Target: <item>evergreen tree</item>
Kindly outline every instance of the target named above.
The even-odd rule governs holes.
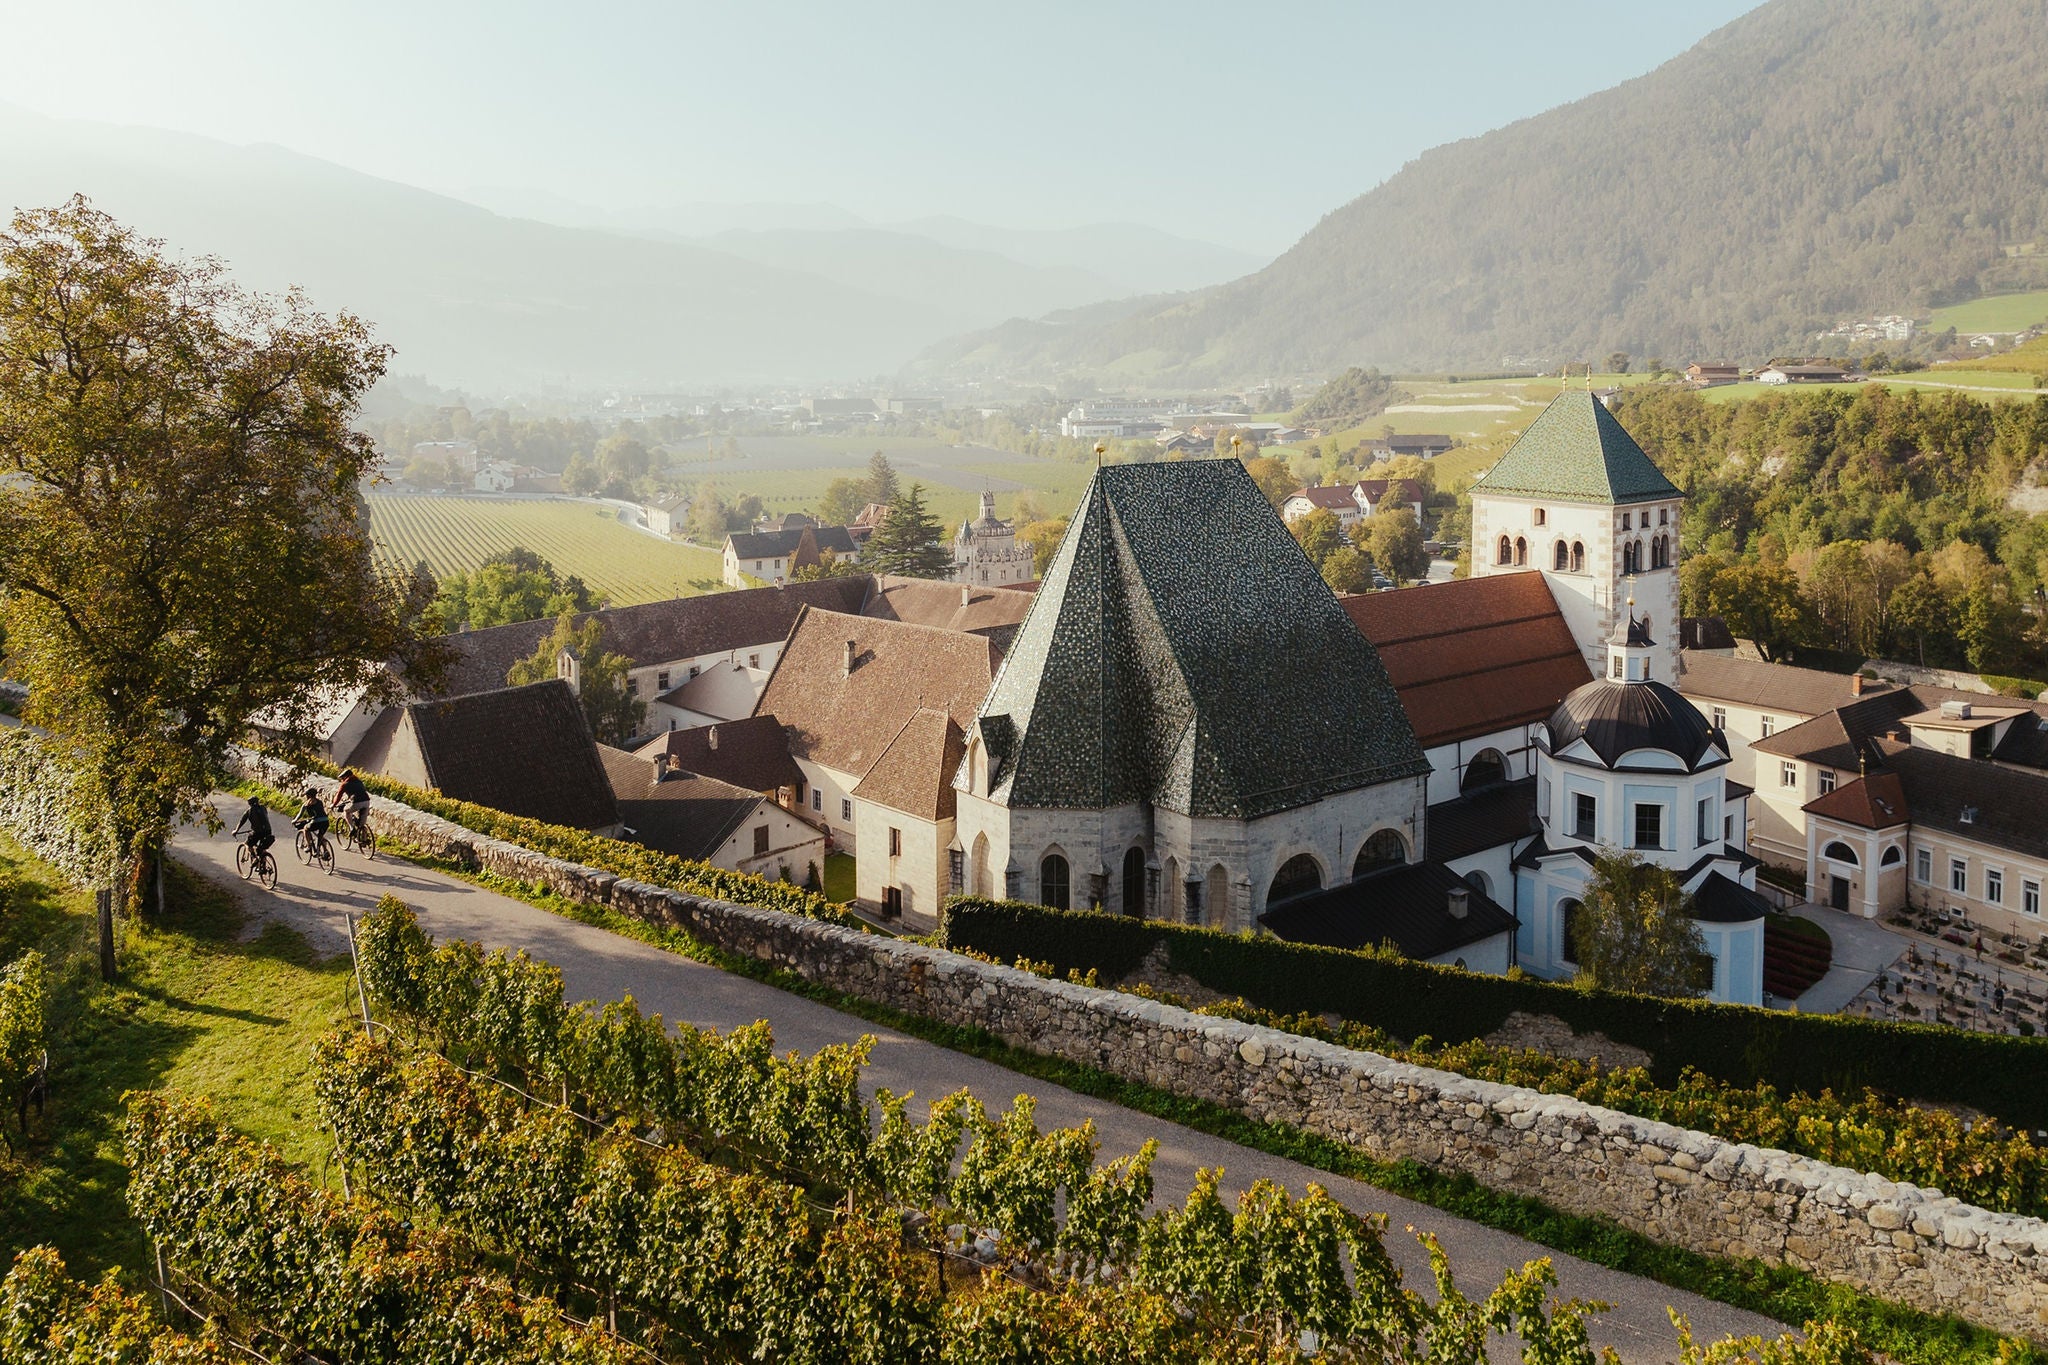
[[[871,572],[939,580],[950,576],[955,565],[946,543],[943,529],[924,504],[921,484],[914,482],[895,500],[887,517],[870,538],[862,557],[862,567]]]
[[[882,451],[877,450],[872,455],[868,464],[867,491],[869,501],[884,506],[893,506],[900,494],[898,478],[893,466]]]

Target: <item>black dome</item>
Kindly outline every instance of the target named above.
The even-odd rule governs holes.
[[[1707,757],[1718,736],[1712,726],[1696,707],[1667,685],[1652,680],[1634,683],[1596,680],[1580,686],[1565,698],[1547,721],[1551,754],[1556,754],[1582,738],[1609,769],[1626,753],[1638,749],[1655,749],[1673,753],[1691,770]]]

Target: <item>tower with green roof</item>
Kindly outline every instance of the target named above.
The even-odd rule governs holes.
[[[1678,534],[1683,497],[1594,393],[1574,390],[1559,394],[1472,490],[1471,573],[1477,575],[1541,571],[1596,676],[1605,669],[1607,643],[1633,592],[1638,617],[1661,644],[1650,662],[1654,679],[1676,685],[1679,599]]]

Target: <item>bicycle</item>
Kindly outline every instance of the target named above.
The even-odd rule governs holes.
[[[340,824],[341,843],[344,850],[361,852],[365,857],[374,860],[376,853],[376,837],[368,825],[367,818],[348,812],[343,815]]]
[[[236,861],[238,874],[245,880],[250,879],[253,873],[257,881],[267,890],[275,890],[278,883],[278,867],[275,859],[267,847],[257,854],[246,841],[238,843]]]
[[[301,862],[318,868],[331,875],[335,867],[335,856],[333,847],[325,832],[306,827],[299,830],[295,846],[296,853]]]

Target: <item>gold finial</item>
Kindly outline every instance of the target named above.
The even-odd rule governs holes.
[[[1096,457],[1097,463],[1097,467],[1101,469],[1103,462],[1103,458],[1106,452],[1106,445],[1099,441],[1093,446],[1093,451]]]

